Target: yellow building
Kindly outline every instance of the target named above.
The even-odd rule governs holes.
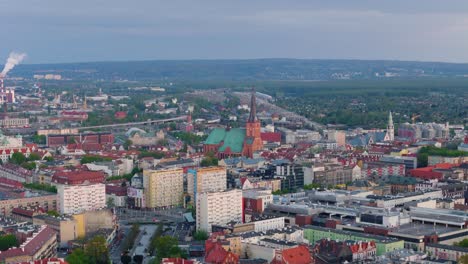
[[[194,203],[196,200],[196,194],[199,193],[207,192],[224,191],[227,186],[227,173],[225,167],[217,166],[212,167],[208,167],[195,169],[189,169],[187,173],[187,192],[191,197],[191,201]]]
[[[88,211],[80,214],[76,214],[72,216],[75,221],[76,235],[79,238],[86,237],[84,236],[88,233],[97,231],[99,229],[112,229],[116,227],[116,220],[114,215],[110,209],[102,209],[104,210]]]
[[[146,207],[152,208],[174,206],[182,204],[183,192],[183,169],[179,168],[172,169],[145,170],[143,170],[143,184]]]

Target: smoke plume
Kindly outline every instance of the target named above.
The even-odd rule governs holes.
[[[4,76],[17,65],[23,61],[26,56],[26,54],[24,53],[11,52],[1,73],[0,72],[0,76]]]

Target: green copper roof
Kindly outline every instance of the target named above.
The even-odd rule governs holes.
[[[204,144],[218,144],[223,141],[224,141],[223,145],[219,147],[219,151],[225,151],[229,147],[233,153],[238,153],[242,152],[243,145],[246,132],[244,128],[233,128],[228,130],[221,128],[215,128],[210,134]]]

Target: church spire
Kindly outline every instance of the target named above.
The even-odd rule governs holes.
[[[388,120],[388,125],[389,127],[393,127],[394,126],[393,122],[392,113],[390,110]]]
[[[255,90],[256,89],[252,88],[251,100],[250,107],[250,113],[249,117],[248,122],[256,122],[258,120],[256,114],[256,103]]]
[[[394,127],[392,115],[392,114],[391,110],[389,113],[388,120],[387,130],[385,138],[385,141],[394,141]]]

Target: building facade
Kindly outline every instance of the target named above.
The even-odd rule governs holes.
[[[59,208],[59,212],[62,214],[72,214],[79,213],[85,211],[95,210],[105,208],[106,204],[105,185],[101,183],[96,184],[80,185],[59,185],[57,188],[57,193]]]
[[[143,184],[146,207],[155,208],[173,206],[182,204],[183,192],[183,169],[179,168],[175,168],[173,169],[147,170],[143,170]]]
[[[187,173],[187,192],[190,196],[192,201],[196,201],[196,193],[209,192],[222,191],[226,189],[227,185],[227,175],[226,168],[217,166],[219,167],[209,167],[205,168],[189,169]]]
[[[2,263],[9,264],[32,261],[47,258],[56,257],[57,251],[57,240],[56,233],[50,228],[46,226],[41,226],[36,232],[17,248],[11,248],[7,250],[0,252],[0,260]]]
[[[230,191],[218,192],[212,192],[200,193],[197,195],[196,208],[196,226],[197,230],[203,230],[211,233],[211,225],[225,225],[232,222],[242,223],[242,190],[236,189]]]
[[[304,230],[304,238],[308,240],[309,242],[314,244],[319,241],[325,238],[326,239],[344,241],[348,240],[359,241],[367,241],[365,242],[375,241],[376,246],[377,250],[376,251],[377,256],[379,256],[392,251],[404,248],[404,241],[393,238],[362,233],[349,231],[345,231],[336,229],[332,229],[315,226],[306,226]]]

